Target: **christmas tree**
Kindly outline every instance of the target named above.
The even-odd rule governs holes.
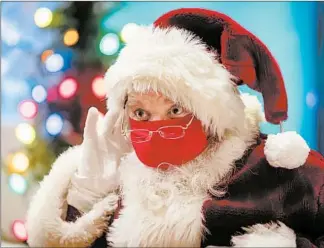
[[[24,144],[23,149],[12,152],[6,160],[3,167],[5,172],[9,177],[8,182],[10,188],[17,194],[26,194],[29,185],[41,181],[50,170],[57,156],[71,146],[81,144],[83,131],[87,110],[92,106],[96,106],[103,115],[106,110],[103,77],[104,73],[114,61],[123,44],[120,34],[121,30],[102,30],[99,24],[124,6],[124,3],[116,2],[68,2],[53,11],[46,8],[40,8],[35,12],[34,19],[36,25],[40,28],[57,32],[57,38],[50,47],[42,51],[38,56],[38,65],[42,83],[36,80],[29,99],[24,99],[18,106],[19,112],[25,121],[17,126],[16,133],[18,140]],[[23,221],[14,221],[12,229],[17,240],[24,241],[28,238],[23,227]]]

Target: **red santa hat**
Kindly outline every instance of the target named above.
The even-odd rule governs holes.
[[[244,116],[244,107],[240,98],[233,88],[234,84],[239,85],[244,84],[257,91],[261,92],[264,100],[265,117],[268,122],[275,124],[279,124],[287,119],[287,96],[283,79],[279,66],[269,50],[260,40],[228,16],[215,11],[193,8],[188,8],[171,11],[163,15],[155,21],[153,27],[139,27],[133,30],[131,37],[127,40],[127,44],[120,54],[116,62],[108,71],[106,77],[108,89],[108,108],[120,108],[126,94],[133,90],[141,92],[152,89],[161,92],[173,100],[182,103],[200,119],[203,124],[218,135],[222,136],[226,129],[233,130],[239,130]],[[309,149],[305,141],[297,134],[292,131],[278,135],[270,136],[265,148],[265,153],[269,161],[273,166],[291,168],[298,167],[304,163],[308,155]]]

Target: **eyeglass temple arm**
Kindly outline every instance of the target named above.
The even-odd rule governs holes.
[[[194,118],[194,115],[192,115],[192,117],[190,121],[189,120],[189,124],[188,122],[187,125],[185,127],[186,130],[190,125],[192,122]]]

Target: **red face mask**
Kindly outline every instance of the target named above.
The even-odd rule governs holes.
[[[136,121],[132,119],[129,119],[131,130],[129,131],[132,144],[139,160],[147,166],[157,168],[166,169],[171,165],[176,166],[180,166],[194,159],[206,149],[208,143],[206,135],[203,129],[201,122],[197,119],[190,115],[180,118],[158,121]]]

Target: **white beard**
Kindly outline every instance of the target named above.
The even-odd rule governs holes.
[[[204,234],[207,231],[203,224],[204,217],[202,211],[203,202],[210,198],[209,192],[215,195],[223,193],[212,188],[229,173],[234,166],[234,161],[242,157],[245,150],[251,141],[247,142],[237,137],[232,136],[222,142],[221,146],[212,148],[208,150],[193,161],[182,167],[178,167],[168,172],[161,171],[144,166],[138,159],[134,153],[128,156],[122,163],[120,167],[120,172],[122,184],[123,207],[118,218],[113,223],[109,230],[108,241],[115,247],[199,247]]]

